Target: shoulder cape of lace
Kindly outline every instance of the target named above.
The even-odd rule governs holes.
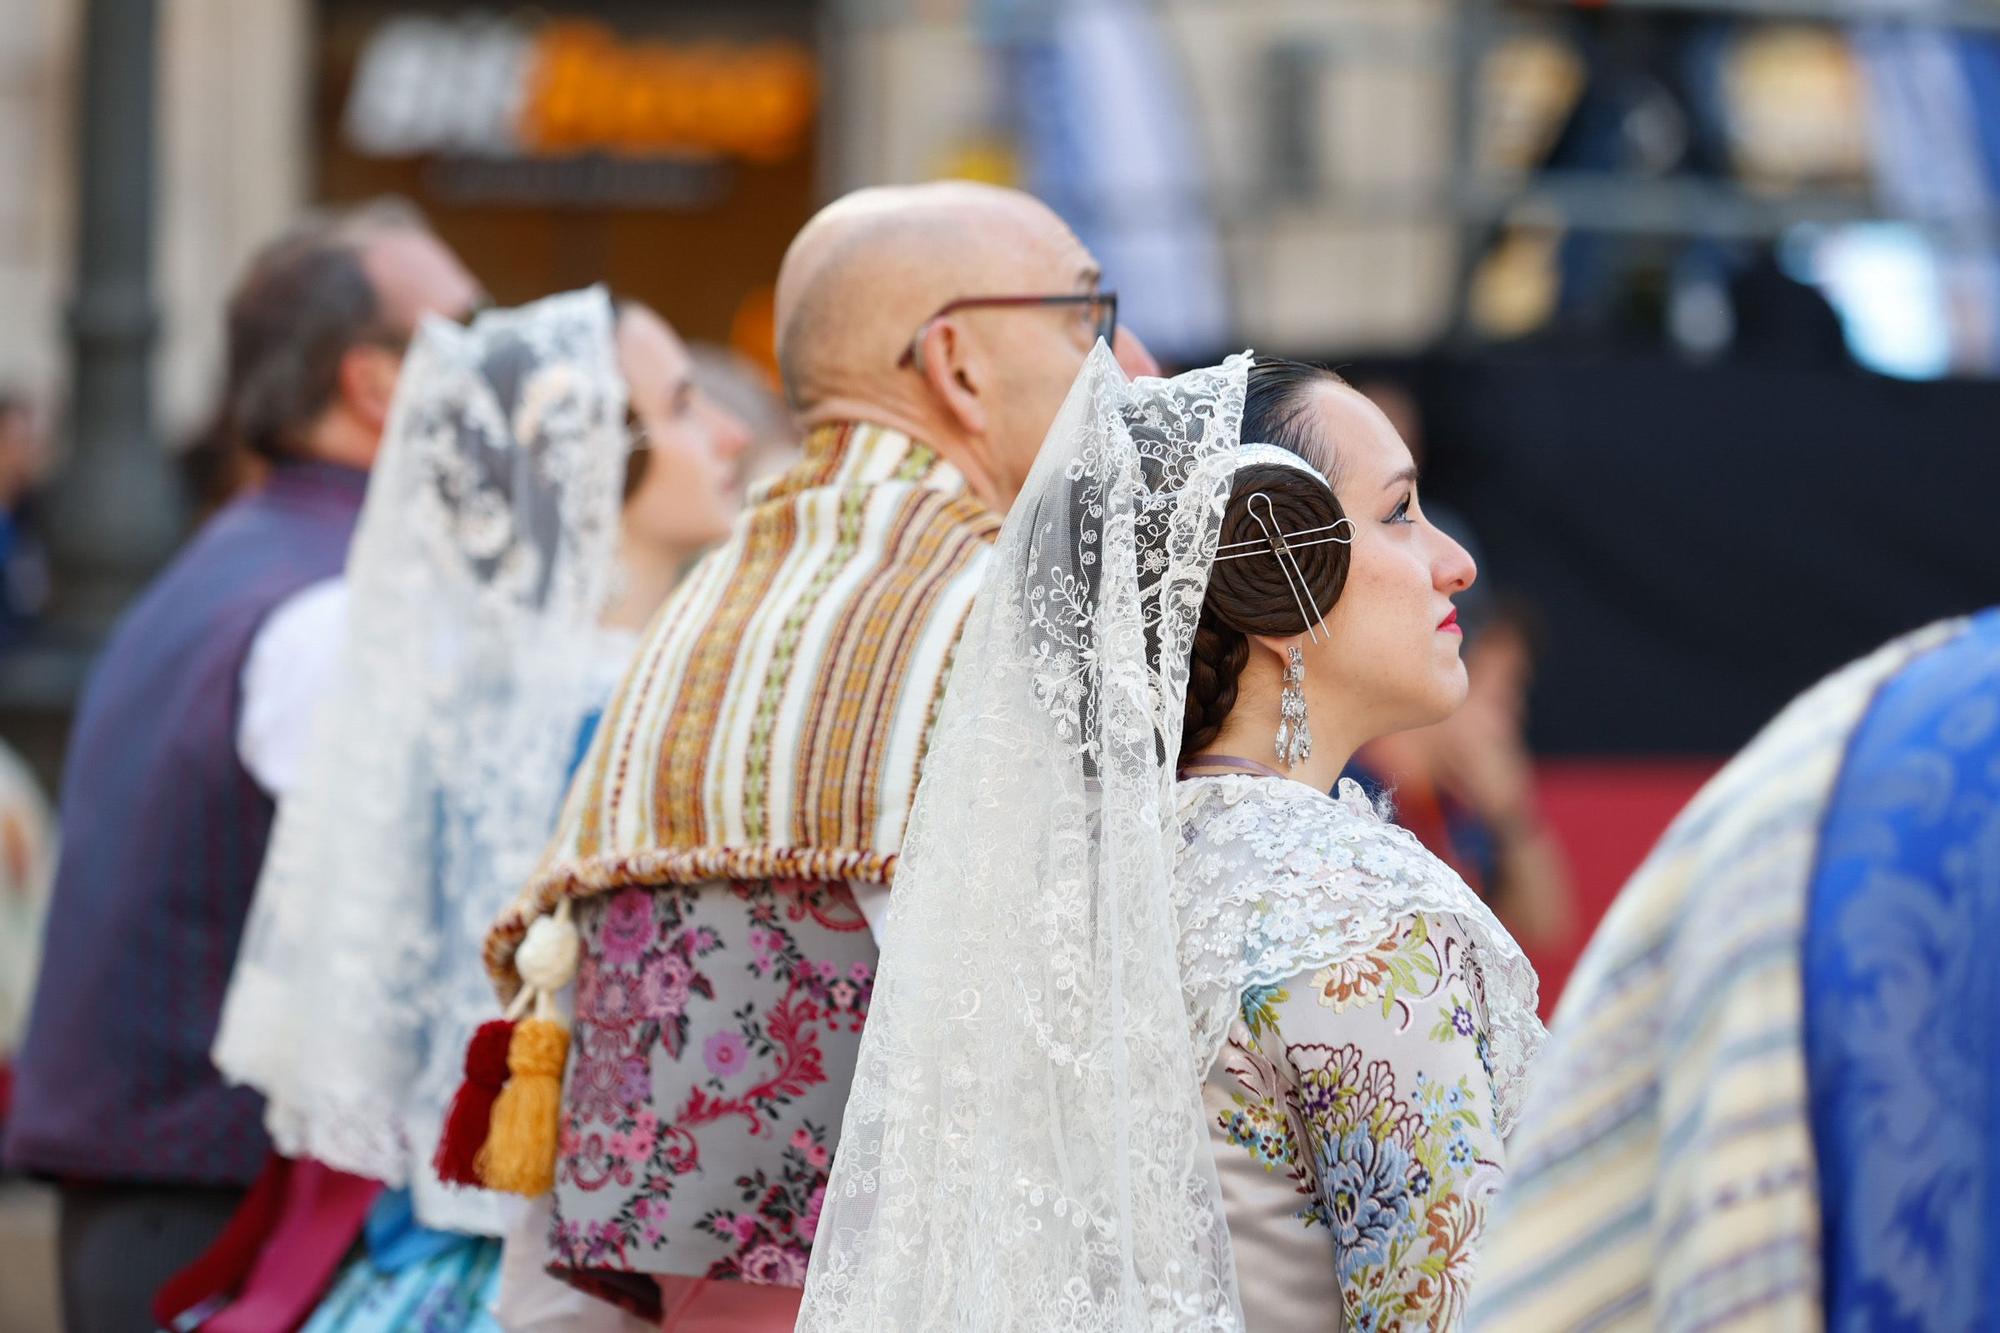
[[[1500,1131],[1510,1133],[1519,1112],[1528,1066],[1547,1035],[1537,1014],[1538,984],[1534,970],[1514,940],[1463,880],[1404,829],[1382,818],[1353,781],[1342,781],[1337,798],[1297,783],[1228,774],[1187,780],[1178,787],[1182,845],[1173,877],[1181,933],[1180,954],[1200,1075],[1218,1055],[1244,990],[1360,956],[1392,933],[1398,920],[1419,913],[1451,914],[1473,943],[1472,969],[1484,990],[1492,1041],[1492,1069]]]

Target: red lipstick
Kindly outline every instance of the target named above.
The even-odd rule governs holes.
[[[1463,632],[1459,624],[1457,611],[1454,607],[1439,623],[1436,628],[1438,632],[1442,632],[1460,635],[1462,636]]]

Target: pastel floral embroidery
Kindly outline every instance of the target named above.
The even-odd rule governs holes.
[[[644,889],[629,889],[614,895],[607,904],[597,944],[605,961],[615,965],[626,966],[638,962],[653,937],[653,913],[649,895]]]
[[[1408,1228],[1412,1216],[1408,1177],[1411,1163],[1406,1152],[1394,1140],[1378,1141],[1362,1130],[1354,1130],[1328,1146],[1332,1151],[1321,1163],[1321,1217],[1339,1244],[1342,1273],[1386,1260],[1391,1241]]]
[[[1338,1011],[1379,991],[1389,978],[1389,968],[1386,959],[1371,951],[1315,973],[1313,985],[1321,1004]]]
[[[1216,1120],[1220,1139],[1268,1172],[1289,1171],[1303,1199],[1299,1222],[1328,1238],[1346,1328],[1380,1331],[1455,1328],[1464,1317],[1471,1268],[1489,1202],[1501,1179],[1486,1019],[1466,947],[1446,918],[1406,917],[1374,947],[1287,984],[1247,986],[1224,1052],[1223,1068],[1233,1081],[1232,1105]]]
[[[1417,915],[1395,930],[1372,949],[1317,972],[1312,980],[1320,1003],[1339,1012],[1355,1002],[1380,996],[1383,1015],[1393,1014],[1399,1004],[1430,997],[1442,973],[1441,960],[1432,943],[1426,918]]]
[[[1276,1023],[1275,1006],[1289,1000],[1289,993],[1279,986],[1253,985],[1245,990],[1241,1004],[1242,1017],[1252,1036],[1259,1037]]]
[[[1431,1031],[1431,1039],[1435,1041],[1446,1041],[1470,1037],[1476,1038],[1481,1030],[1481,1025],[1471,1006],[1461,997],[1455,993],[1448,997]]]

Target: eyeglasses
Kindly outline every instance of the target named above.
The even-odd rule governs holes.
[[[912,335],[897,363],[898,368],[922,367],[921,343],[930,326],[940,319],[957,311],[974,308],[1024,308],[1081,306],[1092,310],[1095,326],[1094,337],[1109,344],[1114,340],[1117,326],[1117,293],[1113,291],[1036,295],[963,297],[947,302],[922,323]]]

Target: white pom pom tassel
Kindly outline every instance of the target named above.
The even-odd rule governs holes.
[[[554,915],[542,917],[534,921],[516,952],[515,963],[519,975],[528,986],[545,994],[552,995],[569,985],[575,979],[580,951],[579,935],[570,917],[570,899],[564,898]]]

